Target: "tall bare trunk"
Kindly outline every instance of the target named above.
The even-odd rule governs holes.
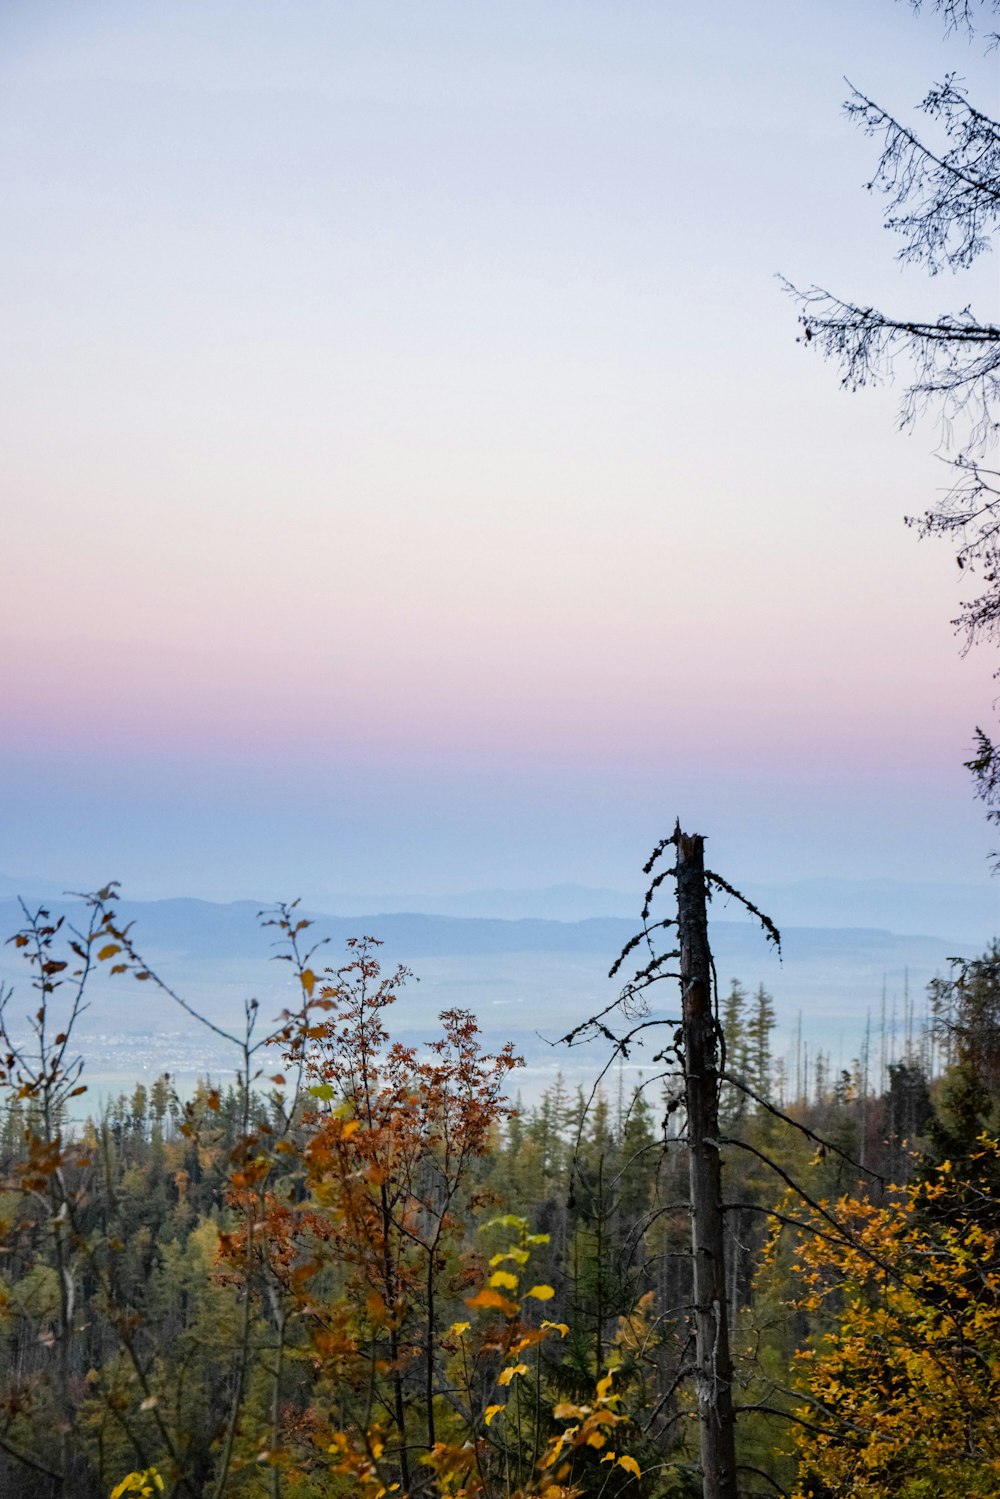
[[[697,1386],[704,1499],[737,1499],[734,1416],[724,1254],[724,1224],[721,1196],[721,1164],[718,1140],[718,1031],[713,1011],[711,964],[707,933],[706,888],[702,837],[679,832],[676,839],[678,920],[687,1106],[696,1328]]]

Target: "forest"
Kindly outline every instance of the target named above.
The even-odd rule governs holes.
[[[648,949],[614,1008],[581,1024],[607,1041],[607,1064],[589,1089],[568,1089],[558,1071],[538,1103],[520,1107],[514,1050],[485,1051],[472,1012],[450,1008],[422,1048],[393,1041],[393,1010],[411,974],[381,968],[377,939],[361,935],[332,965],[295,905],[262,914],[296,977],[302,1005],[265,1033],[249,1001],[233,1082],[181,1097],[165,1075],[74,1126],[87,1075],[72,1038],[95,969],[186,1003],[141,957],[141,934],[117,923],[114,886],[88,897],[88,923],[75,929],[37,909],[9,940],[25,959],[32,1018],[27,1042],[15,990],[3,995],[2,1195],[0,1493],[39,1499],[136,1495],[500,1499],[692,1496],[995,1496],[1000,1477],[1000,945],[933,982],[926,1024],[912,1031],[900,1059],[879,1066],[868,1036],[838,1076],[822,1061],[790,1078],[772,1056],[773,1006],[767,990],[709,984],[705,1054],[697,1061],[687,999],[698,983],[689,943],[707,935],[704,899],[685,928],[680,831],[657,848],[677,852],[676,878],[679,913],[653,921],[648,902],[634,946]],[[712,1292],[700,1280],[695,1142],[700,1084],[706,1086],[722,1251]],[[703,1444],[722,1409],[735,1457],[715,1463]],[[683,1017],[668,1014],[675,987],[667,962],[679,958]],[[642,1083],[625,1086],[622,1057],[643,1057]],[[676,927],[680,948],[658,954],[652,935]]]

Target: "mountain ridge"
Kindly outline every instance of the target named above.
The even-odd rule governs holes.
[[[984,946],[1000,928],[1000,884],[960,884],[910,882],[881,878],[853,880],[820,875],[806,880],[779,883],[751,882],[745,886],[747,895],[784,928],[879,930],[899,935],[944,936],[948,941]],[[410,894],[357,895],[338,891],[327,898],[308,892],[301,905],[324,919],[357,921],[417,916],[454,920],[565,922],[623,919],[638,925],[642,897],[639,893],[565,882],[538,888],[481,890],[441,896]],[[0,904],[20,894],[30,903],[64,901],[67,887],[51,880],[21,880],[0,874]],[[273,903],[243,897],[232,900],[175,895],[129,899],[129,903],[146,907],[177,902],[194,902],[209,907],[261,910]],[[716,913],[739,909],[723,896],[714,903]]]

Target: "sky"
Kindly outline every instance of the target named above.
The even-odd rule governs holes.
[[[0,872],[93,887],[114,876],[133,894],[263,898],[353,890],[432,892],[566,882],[625,887],[675,817],[709,837],[713,865],[738,882],[844,876],[985,882],[990,838],[961,764],[996,692],[987,655],[962,656],[949,624],[960,599],[952,555],[903,526],[947,484],[932,425],[899,434],[893,390],[844,394],[836,370],[796,345],[795,312],[775,273],[893,308],[933,314],[994,296],[995,268],[984,263],[957,284],[898,267],[880,201],[865,192],[875,148],[841,116],[845,79],[903,111],[951,67],[988,100],[994,66],[894,0],[720,1],[708,8],[651,0],[421,0],[171,0],[166,4],[7,0],[0,10],[0,411],[4,592],[0,631]]]

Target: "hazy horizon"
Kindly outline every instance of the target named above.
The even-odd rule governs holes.
[[[847,880],[827,877],[780,883],[752,882],[744,891],[783,928],[874,931],[952,939],[979,952],[998,934],[998,886],[993,881],[940,883],[874,879]],[[260,891],[210,903],[179,889],[163,889],[141,896],[123,887],[120,897],[132,903],[234,906],[260,910],[280,899],[296,899],[309,914],[342,918],[394,916],[406,913],[474,921],[574,923],[619,917],[636,923],[642,903],[642,888],[608,889],[566,882],[545,887],[467,890],[446,892]],[[14,898],[61,903],[70,891],[65,881],[11,877],[0,870],[0,906]],[[740,914],[733,900],[721,894],[710,912],[712,925]]]

